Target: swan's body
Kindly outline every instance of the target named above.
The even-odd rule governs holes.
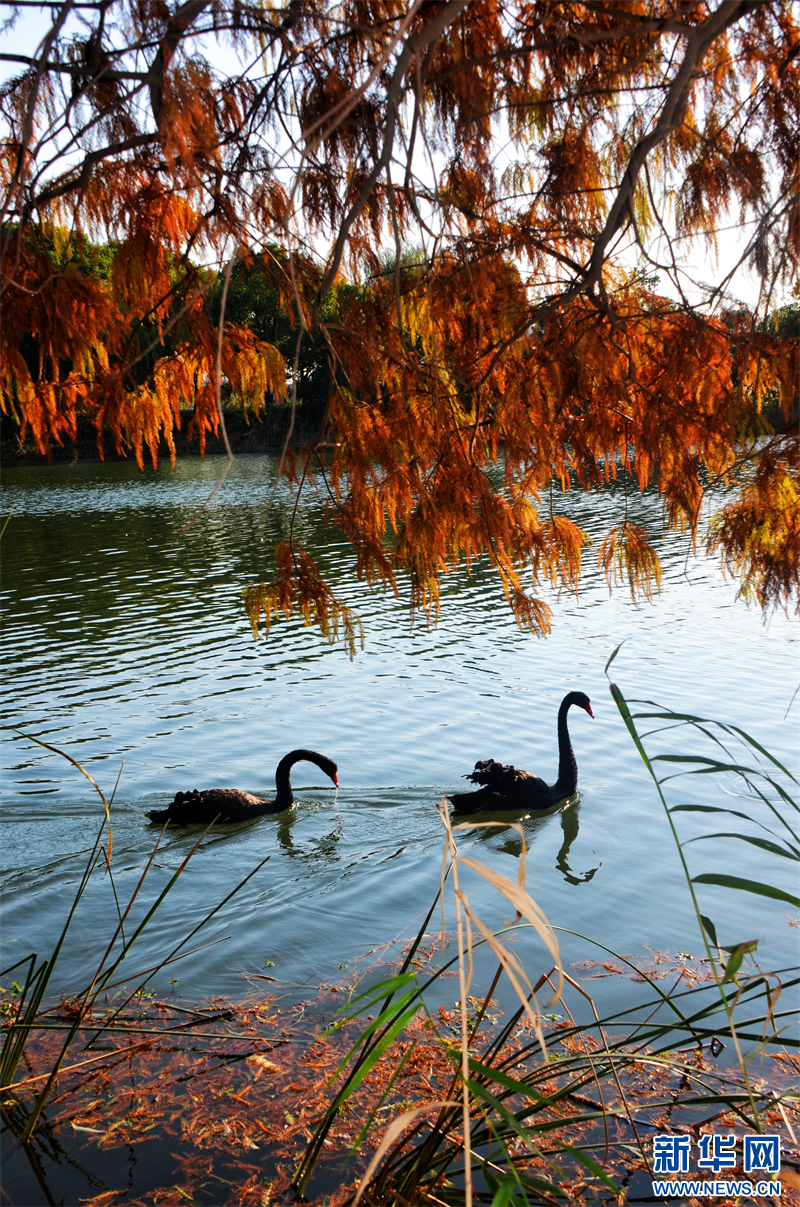
[[[559,772],[556,784],[548,785],[539,777],[509,765],[502,765],[491,759],[477,762],[472,773],[463,777],[483,786],[477,791],[449,796],[456,813],[469,813],[483,810],[546,809],[571,796],[577,788],[577,766],[567,727],[567,712],[574,703],[593,716],[589,699],[583,692],[571,692],[563,700],[559,709],[558,720]]]
[[[298,761],[310,761],[320,768],[338,788],[337,764],[325,756],[302,748],[288,753],[280,762],[276,770],[276,795],[273,801],[237,789],[211,789],[203,791],[178,792],[167,809],[150,811],[147,815],[150,820],[163,824],[168,821],[175,824],[209,824],[217,819],[220,823],[239,822],[263,815],[282,812],[293,804],[293,795],[290,782],[290,769]]]

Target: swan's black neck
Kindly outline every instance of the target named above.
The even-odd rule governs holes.
[[[284,808],[290,807],[293,802],[293,794],[290,782],[290,770],[299,761],[310,761],[330,775],[330,766],[336,767],[329,759],[313,751],[302,749],[297,749],[284,756],[279,763],[276,770],[276,796],[275,803]]]
[[[577,766],[568,731],[567,714],[572,702],[568,696],[562,702],[559,709],[557,730],[558,734],[559,760],[558,779],[552,790],[554,799],[560,799],[573,794],[576,790],[578,777]]]

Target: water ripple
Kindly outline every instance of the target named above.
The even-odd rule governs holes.
[[[298,768],[298,809],[210,837],[151,934],[151,954],[168,948],[177,922],[196,918],[266,853],[272,858],[231,908],[215,920],[207,939],[233,934],[229,944],[192,958],[180,975],[208,989],[226,987],[231,967],[257,969],[271,958],[279,975],[299,984],[400,933],[427,908],[438,882],[441,825],[434,806],[444,792],[458,790],[476,759],[492,757],[556,778],[555,714],[564,691],[579,686],[591,694],[597,720],[579,714],[570,721],[581,772],[580,830],[568,857],[579,876],[599,868],[591,880],[569,884],[557,862],[566,841],[562,816],[526,821],[535,896],[557,921],[628,949],[636,943],[673,944],[692,928],[678,869],[651,786],[608,695],[602,668],[616,644],[627,642],[613,669],[625,692],[739,724],[792,766],[797,766],[796,730],[798,650],[796,629],[780,614],[767,624],[740,604],[712,561],[688,558],[687,541],[673,536],[656,540],[665,571],[661,598],[637,608],[622,590],[611,596],[590,550],[580,597],[540,590],[555,612],[554,634],[543,642],[519,631],[488,568],[446,576],[438,628],[409,624],[407,593],[369,592],[355,577],[353,556],[340,536],[326,529],[319,501],[310,495],[299,508],[303,535],[341,597],[360,612],[368,644],[354,662],[298,620],[277,623],[268,641],[254,643],[241,600],[241,586],[272,574],[269,550],[287,531],[285,484],[268,514],[262,512],[276,468],[269,458],[239,458],[224,488],[191,532],[169,545],[216,479],[218,458],[140,472],[127,464],[11,468],[4,472],[4,509],[16,508],[4,540],[3,612],[7,691],[2,720],[29,735],[6,741],[3,812],[5,955],[47,949],[100,817],[93,789],[66,762],[29,739],[46,741],[76,757],[109,795],[125,760],[113,821],[121,891],[133,888],[155,837],[142,815],[187,787],[232,784],[269,794],[278,756],[298,745],[324,750],[338,760],[342,787],[335,807],[313,770]],[[620,516],[621,492],[611,488],[588,497],[572,492],[560,509],[598,538]],[[111,925],[107,883],[96,882],[87,896],[85,918],[67,951],[77,984],[100,917]],[[475,831],[463,839],[501,871],[516,875],[516,833]],[[168,832],[154,875],[161,885],[195,836]],[[748,936],[770,917],[767,903],[731,906],[730,925]],[[661,532],[659,500],[648,496],[636,502],[636,522]],[[704,799],[726,802],[737,783],[704,779]],[[759,854],[748,854],[748,874],[759,874]],[[687,814],[685,834],[694,836],[698,822]],[[656,874],[658,894],[643,888]],[[691,858],[707,858],[698,843]]]

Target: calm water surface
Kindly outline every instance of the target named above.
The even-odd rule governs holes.
[[[596,721],[576,709],[570,723],[580,771],[581,805],[523,822],[529,846],[528,887],[554,923],[639,957],[650,947],[697,950],[698,939],[663,813],[608,692],[603,666],[617,644],[627,641],[612,670],[624,692],[741,725],[790,767],[797,769],[798,630],[780,614],[768,623],[741,603],[714,563],[693,558],[684,541],[671,536],[658,543],[665,571],[662,595],[639,608],[621,591],[611,597],[590,549],[581,597],[556,599],[554,632],[544,641],[519,632],[490,572],[448,577],[438,627],[410,626],[406,600],[359,585],[347,546],[324,526],[320,499],[311,493],[301,501],[297,533],[364,621],[367,645],[354,661],[297,621],[276,624],[269,639],[255,642],[241,605],[241,587],[272,573],[271,548],[287,532],[289,495],[281,489],[265,510],[276,467],[270,458],[240,457],[215,500],[188,534],[178,533],[209,491],[223,463],[214,458],[141,472],[129,463],[6,469],[3,510],[15,509],[4,539],[5,722],[27,736],[6,731],[3,809],[3,963],[51,948],[100,820],[99,800],[75,769],[31,740],[50,742],[82,763],[108,795],[125,761],[112,812],[118,889],[132,891],[157,836],[143,812],[167,804],[176,790],[228,785],[270,794],[277,759],[300,745],[326,752],[339,762],[340,793],[310,764],[295,767],[295,810],[210,834],[149,931],[136,967],[155,962],[260,860],[271,859],[195,941],[229,938],[160,973],[157,991],[191,996],[249,991],[244,976],[274,976],[299,995],[340,977],[362,953],[400,937],[426,912],[438,884],[442,831],[435,805],[480,758],[493,757],[556,778],[556,711],[564,692],[577,687],[591,695]],[[796,947],[784,907],[760,898],[706,887],[701,898],[725,942],[762,937],[778,965],[793,962]],[[60,992],[78,989],[114,915],[108,882],[99,875],[87,894],[61,969]],[[792,892],[793,866],[728,839],[689,847],[692,868],[768,878]],[[589,498],[576,494],[562,500],[564,511],[596,536],[621,518],[621,494],[611,489]],[[497,869],[516,878],[520,846],[516,832],[469,830],[462,843]],[[736,781],[697,777],[675,787],[672,799],[742,808]],[[158,854],[149,900],[194,842],[198,831],[169,831]],[[477,879],[467,887],[473,904],[498,926],[509,913]],[[660,531],[658,500],[637,500],[635,519]],[[592,955],[584,942],[564,936],[568,961]],[[526,940],[534,980],[545,959],[533,940]],[[681,824],[687,838],[706,826],[687,814]]]

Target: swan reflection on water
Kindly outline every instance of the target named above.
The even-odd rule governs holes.
[[[568,883],[578,885],[592,880],[600,865],[582,874],[575,874],[569,863],[569,857],[572,846],[579,833],[580,796],[576,792],[572,797],[548,810],[521,816],[508,812],[501,819],[495,810],[491,815],[492,825],[486,828],[474,828],[471,835],[485,842],[491,842],[494,850],[518,858],[522,855],[522,842],[518,830],[512,828],[513,823],[521,823],[527,847],[531,848],[539,835],[550,823],[554,816],[559,816],[563,834],[563,841],[556,858],[556,868]],[[453,821],[457,820],[458,814],[453,814]],[[496,840],[502,835],[501,842]]]
[[[576,796],[573,801],[567,802],[561,810],[560,816],[564,839],[556,860],[556,866],[567,882],[576,885],[591,882],[600,865],[581,875],[576,875],[569,866],[568,858],[571,847],[579,832],[579,817],[580,799]]]
[[[336,808],[335,823],[332,829],[323,836],[312,839],[310,847],[306,838],[302,845],[295,844],[292,837],[292,829],[298,820],[298,816],[296,810],[288,810],[278,816],[278,824],[275,830],[275,836],[283,853],[294,858],[321,860],[328,862],[338,861],[341,857],[338,845],[343,836],[344,829],[342,816]]]

